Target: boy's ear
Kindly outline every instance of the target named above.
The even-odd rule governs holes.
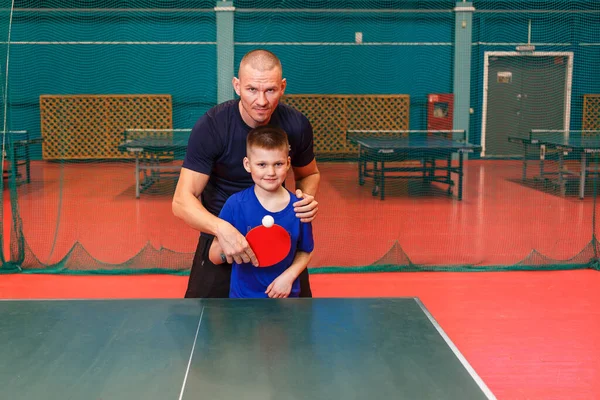
[[[250,162],[248,158],[249,157],[244,157],[243,164],[244,167],[247,172],[250,173]]]
[[[291,166],[291,158],[292,157],[288,156],[287,161],[287,168],[289,169]]]

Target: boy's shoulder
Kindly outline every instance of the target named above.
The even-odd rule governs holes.
[[[290,190],[286,188],[286,189],[290,194],[290,203],[294,203],[301,200],[300,199],[300,198],[296,196],[295,191]]]
[[[294,201],[296,201],[300,199],[296,196],[295,191],[293,191],[289,189],[286,188],[286,191],[287,189],[289,193],[290,191],[290,195],[291,197]]]
[[[230,207],[248,206],[250,204],[254,204],[256,201],[256,196],[254,190],[254,185],[250,186],[250,187],[240,191],[233,194],[226,200],[226,204]],[[300,200],[295,194],[294,192],[286,188],[290,195],[290,205]]]

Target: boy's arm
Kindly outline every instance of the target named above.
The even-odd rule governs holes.
[[[297,251],[292,264],[270,284],[265,292],[270,298],[284,298],[289,296],[294,282],[300,274],[307,266],[312,256],[312,253],[301,251]]]
[[[209,250],[209,255],[208,257],[211,262],[216,265],[223,264],[224,262],[222,257],[221,256],[223,253],[222,247],[220,245],[216,236],[213,240],[213,241]]]

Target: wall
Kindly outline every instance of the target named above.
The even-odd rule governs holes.
[[[72,1],[26,2],[17,3],[12,22],[9,65],[9,128],[28,129],[34,137],[40,135],[39,98],[40,94],[79,94],[170,93],[174,102],[174,124],[176,128],[190,128],[198,117],[216,102],[216,22],[213,1],[193,2],[178,2],[178,10],[168,10],[163,2],[141,1],[130,2],[96,1],[92,10],[55,10],[61,8],[91,6]],[[278,2],[274,1],[235,1],[239,10],[235,15],[235,63],[251,48],[263,47],[274,51],[282,60],[289,93],[387,94],[398,93],[411,95],[410,128],[425,129],[425,104],[427,93],[452,93],[453,57],[454,1],[376,2],[363,1],[327,3],[328,7],[351,8],[379,8],[379,12],[277,12],[269,10],[251,12],[248,8],[295,8],[306,7],[307,1]],[[575,63],[573,79],[572,129],[580,128],[582,97],[584,93],[600,93],[600,32],[599,3],[591,1],[536,2],[534,7],[557,12],[489,12],[490,9],[531,9],[528,1],[473,1],[477,11],[474,15],[471,102],[475,112],[471,119],[471,137],[476,143],[480,140],[483,62],[484,51],[514,50],[515,45],[527,41],[528,20],[532,19],[532,40],[539,51],[574,51]],[[363,44],[354,44],[355,32],[363,32]],[[5,8],[0,17],[4,21],[10,17]],[[42,10],[31,10],[36,7],[47,7]]]

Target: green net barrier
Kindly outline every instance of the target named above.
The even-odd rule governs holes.
[[[171,203],[192,126],[210,107],[235,96],[230,82],[244,53],[256,48],[270,49],[281,59],[287,86],[282,102],[305,113],[314,128],[314,144],[322,179],[317,199],[320,211],[314,223],[316,247],[310,266],[311,273],[398,271],[489,271],[599,268],[596,220],[600,142],[600,4],[596,1],[390,1],[179,1],[48,1],[3,2],[0,12],[0,69],[3,164],[1,272],[93,274],[189,273],[199,234],[173,215]]]
[[[0,115],[2,138],[2,156],[3,177],[1,186],[3,194],[1,211],[3,228],[0,235],[2,246],[0,250],[0,258],[3,270],[12,271],[17,270],[19,266],[11,261],[7,250],[11,244],[20,239],[19,233],[15,230],[19,223],[19,218],[17,210],[17,193],[9,189],[15,185],[15,173],[8,167],[11,162],[11,156],[14,152],[13,142],[9,138],[14,135],[18,135],[23,132],[11,132],[12,109],[10,105],[8,71],[11,66],[11,46],[13,13],[11,2],[2,2],[2,8],[7,11],[0,20],[0,36],[1,40],[0,53],[0,62],[2,73],[0,80],[1,93],[0,100]],[[11,220],[10,215],[16,215]]]

